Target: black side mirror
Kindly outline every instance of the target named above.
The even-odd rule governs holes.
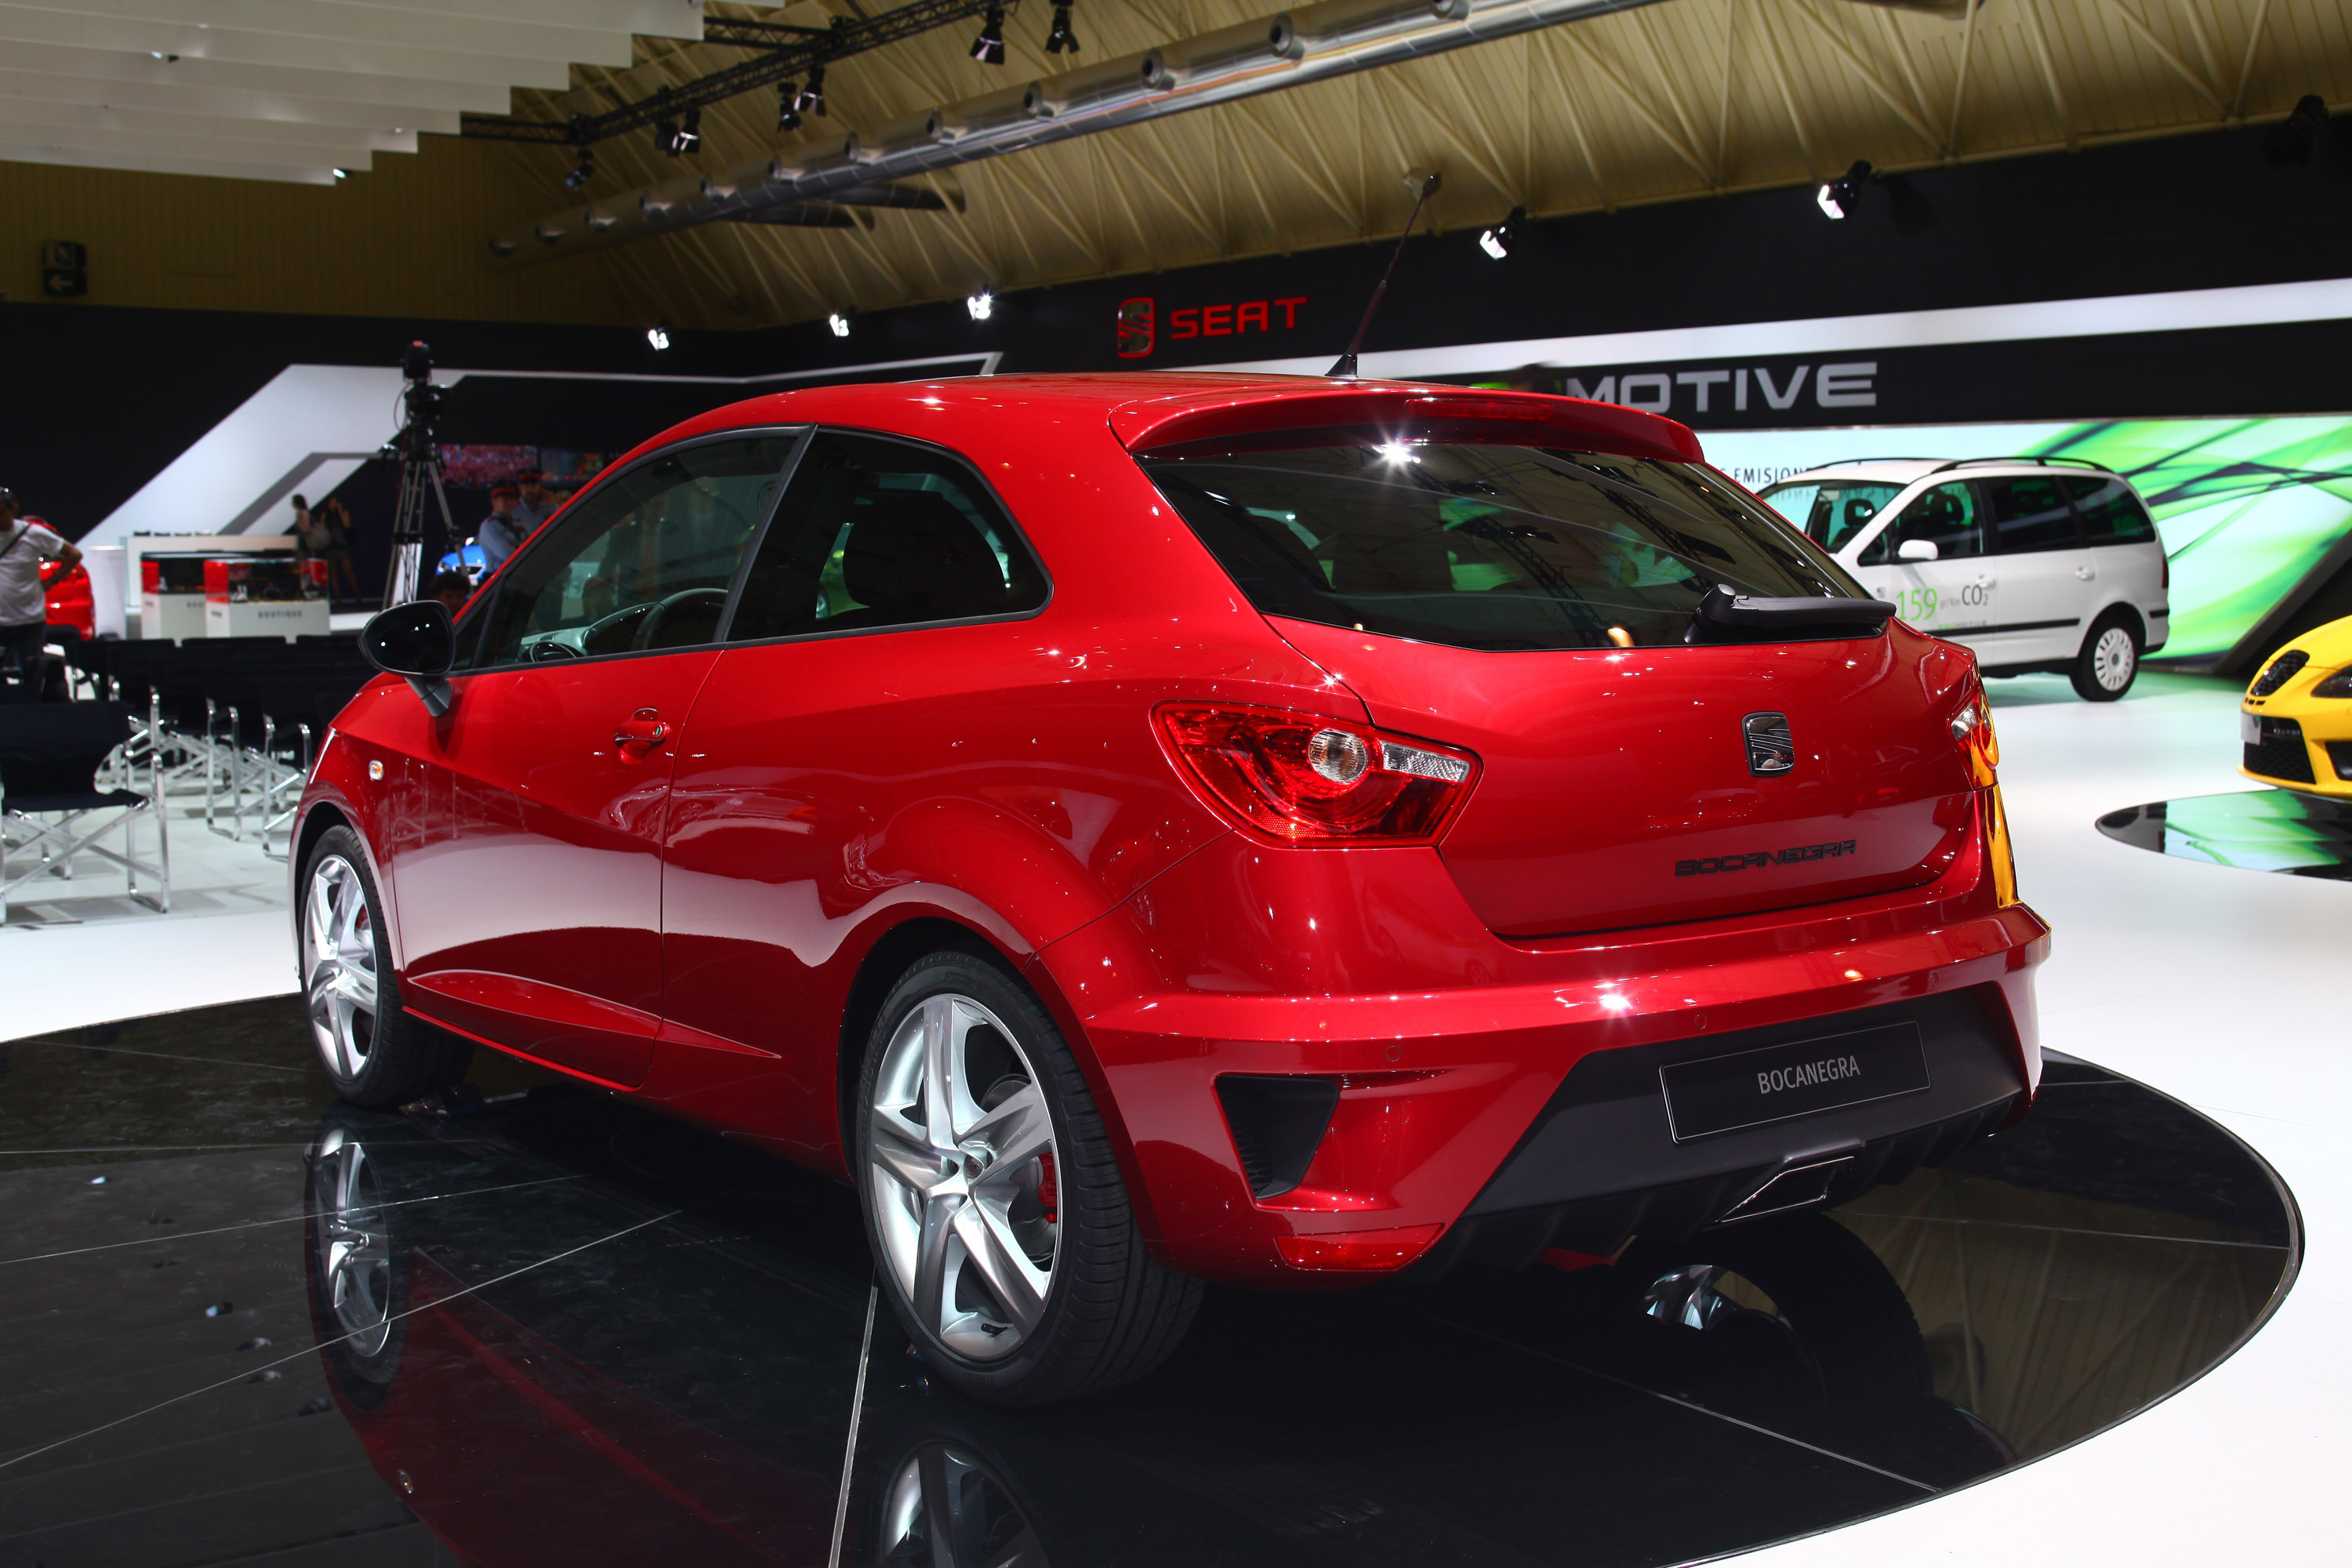
[[[379,669],[404,677],[434,718],[448,712],[456,693],[446,677],[455,658],[455,636],[446,606],[436,599],[423,599],[388,608],[369,619],[359,638],[363,656]]]

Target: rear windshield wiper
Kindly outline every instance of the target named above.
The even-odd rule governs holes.
[[[1875,637],[1896,611],[1895,605],[1871,598],[1818,597],[1765,597],[1740,594],[1719,583],[1708,591],[1692,614],[1684,639],[1688,644],[1755,642]]]

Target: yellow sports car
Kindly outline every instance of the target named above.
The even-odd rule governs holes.
[[[2291,641],[2267,662],[2242,700],[2242,773],[2263,782],[2305,793],[2352,798],[2352,616],[2324,625]]]

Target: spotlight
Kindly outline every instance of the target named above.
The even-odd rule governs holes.
[[[1003,36],[1004,6],[992,5],[986,10],[982,28],[971,46],[971,57],[980,63],[1000,66],[1005,62],[1005,45]]]
[[[1861,187],[1872,177],[1872,167],[1866,161],[1856,161],[1844,174],[1822,184],[1817,191],[1816,203],[1825,216],[1833,220],[1843,219],[1850,215],[1857,202]]]
[[[992,314],[993,301],[992,290],[983,289],[967,297],[966,305],[971,319],[976,321],[984,321],[990,320]]]
[[[820,64],[810,71],[808,81],[795,100],[794,107],[799,112],[815,114],[821,117],[829,117],[824,89],[825,70]]]
[[[827,323],[832,334],[838,338],[847,338],[850,333],[850,321],[846,313],[837,311],[829,314]]]
[[[798,93],[797,84],[789,79],[779,85],[777,127],[778,132],[793,131],[801,128],[802,117],[797,106]]]
[[[578,190],[583,188],[593,177],[594,171],[593,153],[592,148],[583,148],[577,165],[564,176],[564,183],[568,188]]]
[[[338,167],[331,170],[332,176],[338,181],[348,177],[349,174],[347,170]]]
[[[697,151],[700,139],[700,112],[698,108],[688,110],[678,134],[677,153],[683,153]]]
[[[1508,256],[1511,247],[1517,242],[1519,228],[1528,216],[1524,206],[1515,205],[1504,222],[1483,232],[1478,240],[1479,247],[1494,259],[1502,260]]]
[[[646,335],[647,342],[656,352],[666,351],[670,345],[670,338],[665,322],[647,329]]]
[[[2267,161],[2275,166],[2307,163],[2320,132],[2328,122],[2329,115],[2324,100],[2316,94],[2301,97],[2285,119],[2265,134],[2263,149]]]
[[[654,130],[655,139],[657,150],[666,156],[676,157],[679,150],[678,139],[679,132],[677,121],[667,117],[656,121]]]
[[[1080,46],[1071,27],[1071,5],[1067,4],[1056,4],[1054,7],[1051,27],[1045,47],[1047,54],[1072,53],[1079,52]]]

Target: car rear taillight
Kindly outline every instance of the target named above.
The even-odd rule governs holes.
[[[1290,845],[1423,844],[1436,838],[1467,797],[1478,773],[1477,758],[1465,752],[1386,734],[1369,726],[1267,708],[1171,703],[1158,710],[1158,721],[1173,754],[1214,805],[1255,833]]]
[[[2020,903],[2011,839],[1997,777],[2000,752],[1989,707],[1980,685],[1971,679],[1968,699],[1949,721],[1952,732],[1972,783],[1982,791],[1983,812],[1982,822],[1987,852],[2000,907]]]
[[[1980,687],[1971,682],[1969,697],[1949,721],[1953,735],[1974,784],[1983,786],[1995,784],[1999,749],[1989,706]]]

